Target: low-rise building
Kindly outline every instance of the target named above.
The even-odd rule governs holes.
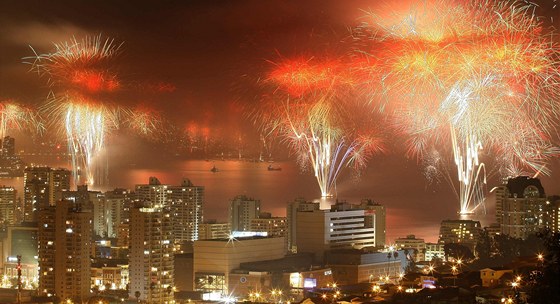
[[[494,287],[505,284],[507,280],[512,280],[513,270],[509,269],[495,268],[486,268],[481,270],[480,271],[480,275],[482,282],[482,287]],[[509,276],[505,276],[506,274],[510,274]]]
[[[204,240],[199,240],[194,242],[194,263],[193,267],[194,277],[194,290],[203,292],[203,299],[208,300],[214,300],[223,299],[237,293],[229,288],[232,279],[230,276],[233,270],[240,268],[241,263],[280,259],[285,255],[285,240],[283,237],[279,238],[267,237],[248,237],[249,238]]]

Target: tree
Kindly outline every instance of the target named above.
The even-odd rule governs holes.
[[[475,257],[474,256],[471,250],[467,247],[461,244],[455,243],[444,244],[444,249],[446,257],[451,257],[456,259],[471,260]]]
[[[135,293],[134,293],[137,300],[138,303],[139,301],[139,299],[141,295],[141,292],[139,291],[135,291]]]
[[[548,304],[555,304],[560,303],[560,233],[554,233],[547,229],[538,234],[538,235],[544,242],[545,249],[543,253],[543,259],[537,261],[538,265],[538,269],[533,274],[528,293],[529,294],[531,303]]]
[[[476,245],[475,249],[477,257],[482,261],[487,261],[491,258],[492,250],[492,240],[487,230],[483,230],[480,235],[479,239]]]

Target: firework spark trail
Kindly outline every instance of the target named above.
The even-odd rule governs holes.
[[[32,65],[31,70],[36,72],[42,77],[48,77],[47,83],[54,89],[42,109],[46,112],[47,116],[59,131],[63,132],[68,142],[68,147],[71,158],[74,178],[77,185],[80,181],[80,170],[88,184],[101,184],[105,181],[103,175],[106,169],[107,164],[101,161],[105,151],[106,138],[110,131],[120,128],[123,115],[130,129],[143,135],[148,136],[157,131],[161,124],[161,119],[154,113],[145,109],[127,109],[117,106],[111,94],[123,88],[117,73],[112,68],[117,57],[120,53],[121,44],[117,44],[111,39],[104,39],[100,35],[77,40],[76,38],[60,43],[54,43],[54,52],[25,58]]]
[[[494,2],[490,1],[436,1],[421,2],[406,13],[387,18],[371,13],[368,17],[370,21],[356,30],[356,39],[372,41],[375,48],[369,50],[362,47],[357,66],[361,74],[366,76],[367,89],[377,98],[393,107],[393,112],[403,131],[412,137],[410,151],[421,157],[428,154],[428,146],[451,142],[459,183],[460,213],[474,211],[484,201],[485,166],[479,158],[480,150],[503,152],[504,167],[528,167],[539,172],[547,172],[546,163],[549,158],[559,154],[547,135],[556,125],[559,113],[559,49],[550,37],[543,34],[544,30],[529,5],[515,1]],[[517,128],[512,121],[524,126],[523,138],[512,137]],[[526,135],[535,136],[536,140],[530,140]],[[521,138],[523,143],[511,142]]]
[[[43,124],[39,122],[38,115],[31,109],[16,103],[10,100],[5,100],[0,102],[0,139],[8,135],[9,130],[25,130],[25,129],[39,133],[43,130]]]
[[[382,142],[374,124],[369,124],[372,115],[366,115],[368,124],[357,112],[365,110],[357,106],[349,92],[352,80],[339,60],[298,59],[286,60],[276,65],[276,69],[271,72],[267,84],[272,83],[274,92],[253,115],[260,124],[266,136],[274,135],[283,138],[295,153],[302,170],[310,166],[317,181],[323,197],[335,195],[337,179],[344,168],[353,165],[358,172],[373,154],[382,150]],[[358,128],[362,132],[355,132]]]

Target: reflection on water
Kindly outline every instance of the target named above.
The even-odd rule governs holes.
[[[170,159],[161,164],[150,163],[144,164],[130,164],[111,167],[109,171],[109,186],[94,188],[103,191],[118,187],[134,189],[134,185],[148,183],[149,177],[156,176],[163,184],[180,184],[183,178],[188,178],[196,185],[205,186],[206,198],[204,210],[205,219],[227,220],[229,200],[237,195],[243,194],[261,200],[261,210],[270,212],[275,216],[286,216],[285,205],[298,197],[321,202],[322,207],[326,208],[335,202],[337,198],[320,198],[320,191],[316,181],[310,172],[301,172],[293,162],[274,162],[274,167],[282,170],[268,170],[269,163],[263,162],[186,160]],[[372,170],[364,174],[361,179],[354,179],[350,176],[342,176],[338,184],[338,199],[357,204],[362,198],[370,198],[386,206],[387,210],[387,234],[389,240],[411,234],[424,238],[428,241],[436,241],[439,233],[439,225],[442,220],[459,218],[455,211],[458,206],[453,196],[446,192],[428,191],[422,181],[422,176],[403,176],[382,167],[378,170]],[[23,178],[0,180],[3,184],[15,187],[21,195],[23,188]],[[41,162],[54,167],[67,167],[66,163],[59,161]],[[482,225],[488,225],[493,217],[486,215]],[[474,215],[470,217],[480,220],[480,216]],[[217,172],[211,170],[215,165]]]

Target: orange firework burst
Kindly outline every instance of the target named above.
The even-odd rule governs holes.
[[[325,90],[342,85],[351,83],[346,67],[342,61],[333,59],[319,59],[315,57],[306,58],[302,57],[294,59],[286,59],[274,64],[277,67],[269,73],[268,80],[272,82],[292,96],[298,97],[310,92],[320,90]]]
[[[75,38],[69,41],[54,44],[55,49],[53,53],[44,54],[26,58],[27,59],[33,59],[32,65],[32,69],[42,75],[48,75],[50,85],[88,91],[89,93],[111,92],[119,88],[120,84],[116,73],[112,72],[109,68],[120,52],[120,45],[115,44],[113,40],[108,38],[104,40],[100,35],[93,37],[87,37],[79,41]]]
[[[546,159],[554,154],[545,136],[518,146],[509,141],[517,128],[511,121],[526,125],[523,134],[546,134],[555,126],[560,111],[558,100],[559,92],[559,48],[544,32],[530,5],[516,1],[446,1],[437,0],[417,3],[408,12],[391,15],[397,18],[380,18],[375,12],[368,15],[369,21],[356,31],[361,39],[368,38],[374,47],[358,52],[373,62],[376,66],[358,65],[363,75],[374,76],[364,80],[366,89],[390,105],[401,129],[411,137],[411,150],[421,155],[429,155],[429,147],[446,141],[451,142],[460,188],[461,213],[474,211],[485,200],[480,188],[485,182],[485,166],[478,157],[483,148],[497,151],[509,146],[508,161],[535,169],[535,162],[544,165]],[[524,153],[520,149],[547,151],[551,153]],[[540,166],[539,172],[546,172],[545,166]],[[372,75],[371,70],[379,71]]]
[[[11,100],[0,101],[0,138],[7,136],[10,130],[29,130],[39,132],[43,129],[43,125],[39,121],[38,116],[34,111]]]
[[[295,153],[302,168],[311,167],[319,185],[322,196],[333,196],[338,177],[343,168],[352,165],[359,171],[373,154],[382,150],[381,137],[372,120],[372,115],[359,115],[370,112],[360,107],[352,93],[353,82],[349,76],[348,71],[340,60],[322,59],[313,58],[312,60],[288,60],[276,65],[277,69],[271,72],[268,83],[272,83],[274,93],[270,96],[265,96],[261,106],[252,114],[266,136],[279,136],[287,142]]]

